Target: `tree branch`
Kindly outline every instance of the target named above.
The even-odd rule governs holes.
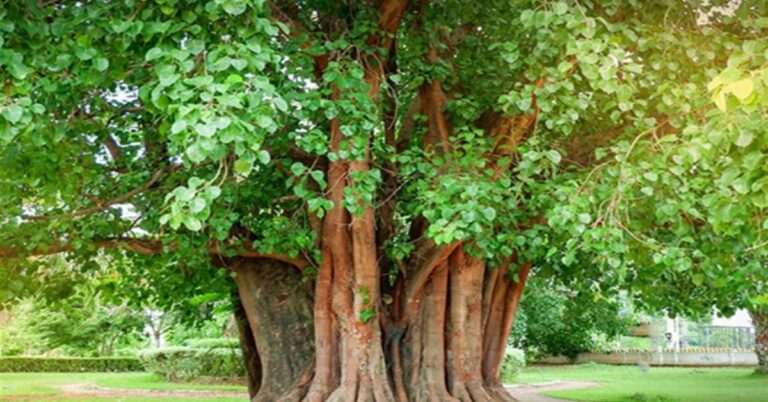
[[[157,255],[174,250],[178,247],[175,243],[165,244],[161,240],[118,237],[93,241],[90,245],[97,249],[121,249],[141,255]],[[242,249],[231,253],[227,250],[221,248],[214,244],[210,244],[207,248],[208,254],[222,256],[234,254],[236,256],[246,258],[259,258],[270,259],[287,263],[303,270],[312,264],[302,256],[296,257],[272,253],[262,253],[249,248]],[[70,241],[47,246],[43,246],[30,250],[21,251],[11,247],[0,247],[0,258],[20,258],[37,257],[75,251],[74,244]]]
[[[417,311],[420,304],[422,294],[426,286],[431,275],[440,264],[445,261],[457,247],[461,246],[460,242],[438,245],[430,240],[421,247],[414,255],[411,262],[418,267],[415,271],[412,276],[408,277],[405,284],[404,293],[404,302],[397,326],[403,326],[407,325],[410,319]]]
[[[172,168],[164,167],[155,172],[147,182],[132,190],[119,196],[103,202],[98,202],[93,206],[74,211],[69,213],[58,215],[28,216],[24,216],[24,219],[32,221],[50,220],[60,218],[72,218],[90,214],[104,210],[114,205],[122,203],[147,190],[160,180],[166,171],[167,170],[173,170]]]

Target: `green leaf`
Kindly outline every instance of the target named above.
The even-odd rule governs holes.
[[[206,155],[203,153],[203,149],[197,144],[199,143],[194,143],[186,149],[186,154],[192,163],[199,163],[206,159]]]
[[[735,146],[736,145],[740,147],[746,147],[748,146],[752,143],[754,139],[754,135],[750,132],[741,132],[735,142]]]
[[[244,1],[240,0],[231,0],[225,1],[222,5],[222,9],[229,14],[237,16],[243,13],[246,9],[246,5]]]
[[[267,128],[271,127],[274,123],[273,119],[270,116],[266,115],[261,115],[257,118],[256,123],[257,125],[262,128]]]
[[[163,50],[157,47],[153,47],[155,48],[151,48],[146,54],[145,57],[145,61],[149,62],[154,60],[162,56],[163,54]]]
[[[192,216],[184,216],[183,221],[184,226],[191,231],[198,231],[202,229],[202,222],[198,219]]]
[[[372,320],[375,316],[375,312],[371,309],[365,309],[361,311],[360,315],[360,319],[363,324],[365,324]]]
[[[713,92],[712,99],[713,101],[716,105],[721,111],[725,112],[727,111],[726,94],[724,91],[720,90]]]
[[[742,79],[731,84],[725,87],[724,90],[734,94],[738,98],[743,101],[747,98],[753,93],[754,89],[754,82],[750,79]]]
[[[241,158],[234,162],[234,168],[235,172],[242,175],[246,175],[250,173],[253,167],[253,162],[242,158]]]
[[[219,130],[223,130],[227,128],[231,123],[232,120],[229,117],[225,116],[219,116],[215,121],[216,128]]]
[[[8,67],[10,73],[15,79],[23,80],[30,74],[32,70],[28,67],[20,60],[13,59]]]
[[[321,190],[325,190],[327,186],[327,183],[325,179],[324,174],[322,171],[315,170],[310,173],[310,174],[313,179],[317,182],[320,187]]]
[[[214,136],[216,132],[216,127],[214,123],[199,123],[195,125],[195,131],[200,135],[204,137],[209,138]]]
[[[205,196],[210,200],[214,200],[220,196],[222,191],[220,187],[218,186],[213,185],[208,187],[207,187],[204,191]]]
[[[244,78],[241,75],[237,74],[230,74],[225,80],[226,85],[227,84],[232,85],[244,82]]]
[[[12,124],[18,123],[22,119],[24,109],[15,104],[3,108],[2,114],[7,121]]]
[[[563,15],[567,13],[568,11],[568,5],[562,2],[558,2],[553,4],[553,11],[558,15]]]
[[[177,134],[187,129],[187,124],[186,120],[180,119],[174,122],[171,127],[171,133],[173,134]]]
[[[132,21],[113,21],[111,25],[112,28],[115,33],[120,34],[126,31],[131,27],[132,23]]]
[[[193,213],[198,213],[202,211],[206,208],[207,204],[206,200],[205,199],[200,197],[195,197],[190,203],[190,211]]]
[[[299,162],[295,162],[291,165],[290,169],[292,173],[296,176],[300,176],[304,173],[306,169],[304,165]]]
[[[98,53],[99,52],[95,49],[90,47],[87,48],[80,47],[76,48],[74,52],[76,57],[82,61],[87,61],[93,59]]]
[[[174,192],[175,194],[176,200],[183,202],[187,202],[191,200],[195,197],[196,192],[193,190],[187,187],[182,186],[177,188]]]
[[[285,100],[281,97],[278,96],[273,99],[273,103],[277,109],[281,111],[281,112],[285,112],[288,110],[288,106]]]
[[[199,177],[193,176],[194,177],[190,177],[187,183],[188,187],[191,189],[196,189],[198,188],[205,183],[205,180]]]
[[[489,206],[483,209],[482,212],[485,217],[488,221],[492,221],[496,218],[497,214],[497,212],[494,208]]]
[[[587,213],[582,213],[578,215],[578,217],[579,221],[585,224],[589,224],[592,220],[591,216]]]
[[[98,71],[104,71],[109,67],[109,63],[108,59],[101,57],[94,60],[94,68]]]
[[[546,156],[553,164],[557,165],[561,162],[562,158],[561,154],[558,151],[554,150],[551,150],[547,151]]]
[[[246,67],[247,67],[247,61],[246,61],[242,59],[232,59],[230,62],[231,66],[235,68],[236,70],[241,71]]]
[[[258,159],[261,164],[266,165],[271,161],[271,156],[269,152],[265,150],[260,150],[257,154]]]

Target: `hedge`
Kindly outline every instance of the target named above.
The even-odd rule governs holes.
[[[193,348],[204,349],[229,348],[239,348],[240,343],[238,338],[193,338],[185,341],[186,346]]]
[[[93,358],[71,357],[0,357],[0,372],[118,372],[143,371],[143,367],[139,359],[135,358]]]
[[[165,348],[145,350],[139,353],[139,357],[146,370],[162,376],[170,381],[189,380],[202,376],[223,377],[245,376],[245,371],[240,348],[215,348],[167,347]]]

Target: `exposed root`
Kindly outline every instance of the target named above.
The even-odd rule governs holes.
[[[309,390],[304,398],[301,402],[325,402],[329,397],[334,390],[329,386],[325,384],[321,384],[320,382],[313,382]]]
[[[492,385],[484,387],[488,393],[492,398],[491,401],[508,402],[519,402],[515,398],[511,396],[505,388],[500,384]]]

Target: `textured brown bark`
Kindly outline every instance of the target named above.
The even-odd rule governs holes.
[[[749,312],[755,328],[755,352],[758,358],[758,366],[756,372],[762,374],[768,374],[768,310],[750,310]]]
[[[420,311],[409,329],[405,340],[404,357],[406,364],[404,372],[410,401],[455,401],[449,394],[446,381],[445,332],[448,286],[449,265],[448,261],[443,261],[434,271],[431,279],[422,296],[423,300],[420,304]]]
[[[506,401],[514,401],[503,387],[500,375],[501,365],[503,361],[507,342],[525,286],[531,265],[530,263],[523,263],[517,271],[518,281],[514,281],[510,276],[508,271],[498,275],[497,282],[494,291],[491,309],[485,332],[482,361],[483,381],[493,400]]]
[[[518,279],[517,283],[506,273],[498,276],[498,282],[494,290],[491,310],[486,328],[483,349],[483,372],[485,383],[489,385],[500,385],[500,368],[504,357],[508,336],[511,330],[531,265],[525,262],[517,271]]]
[[[483,281],[485,266],[482,260],[465,256],[464,249],[459,249],[451,256],[450,301],[450,319],[447,331],[448,337],[447,359],[449,366],[447,374],[447,380],[451,394],[463,402],[473,402],[492,401],[491,397],[485,390],[482,377],[482,303]]]
[[[246,371],[247,383],[250,399],[254,398],[257,394],[261,386],[262,372],[261,362],[258,353],[253,333],[249,324],[247,314],[237,294],[233,295],[234,313],[239,336],[240,346]]]
[[[462,246],[453,249],[448,258],[440,262],[430,275],[424,290],[420,297],[419,310],[406,325],[406,335],[403,341],[402,354],[402,368],[396,366],[392,373],[403,374],[408,401],[440,400],[451,401],[455,400],[471,402],[484,401],[509,401],[513,400],[503,388],[499,376],[507,341],[531,264],[525,264],[518,270],[519,282],[513,281],[505,268],[487,269],[481,259],[468,257]],[[393,353],[398,353],[398,344],[394,342]],[[421,280],[415,276],[410,280]],[[484,304],[487,311],[483,314]]]
[[[313,315],[311,294],[302,282],[300,272],[295,268],[273,260],[252,259],[236,260],[231,268],[236,272],[235,280],[242,305],[248,320],[255,346],[259,356],[262,374],[259,389],[252,401],[256,402],[287,401],[299,401],[311,379],[312,362],[314,355],[314,347],[311,336],[313,329]]]

